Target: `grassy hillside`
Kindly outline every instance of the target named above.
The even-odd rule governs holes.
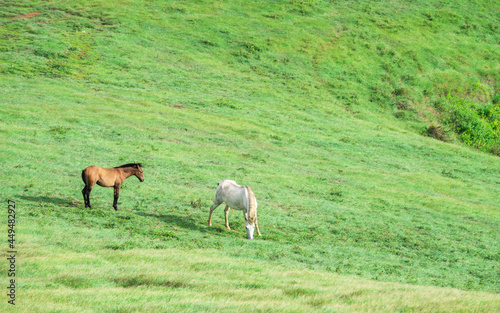
[[[500,163],[497,155],[499,134],[498,1],[439,1],[385,1],[381,2],[305,1],[240,2],[204,1],[129,1],[111,2],[105,1],[8,1],[0,6],[0,127],[2,220],[7,221],[7,199],[17,201],[18,309],[31,312],[134,311],[305,311],[499,311]],[[214,213],[211,229],[206,224],[218,180],[232,179],[256,191],[261,239],[246,241],[242,214],[230,214],[231,232],[224,228],[223,208]],[[112,208],[112,189],[95,187],[91,195],[92,209],[83,208],[81,169],[93,164],[111,167],[131,162],[144,163],[145,183],[131,177],[122,188],[117,213]],[[8,283],[6,266],[1,274]],[[10,308],[3,299],[0,308]]]

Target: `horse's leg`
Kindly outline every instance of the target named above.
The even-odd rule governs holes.
[[[225,214],[225,226],[229,231],[230,229],[228,222],[228,213],[230,208],[228,208],[230,207],[226,205],[224,212]]]
[[[257,215],[255,219],[255,224],[258,235],[261,236],[261,234],[259,230],[257,219]]]
[[[213,202],[215,203],[211,206],[208,220],[208,226],[212,226],[211,221],[212,214],[213,212],[222,202],[219,202],[217,199]]]
[[[86,207],[91,208],[90,199],[90,194],[92,190],[93,186],[92,184],[86,186]],[[85,198],[85,195],[84,196]]]
[[[119,196],[120,185],[116,185],[114,188],[114,201],[113,206],[116,211],[117,211],[117,203]]]
[[[83,194],[85,208],[87,208],[88,207],[86,193],[86,185],[82,190],[82,196]]]

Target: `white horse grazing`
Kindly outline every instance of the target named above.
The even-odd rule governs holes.
[[[220,182],[219,181],[216,193],[214,203],[211,207],[208,222],[208,226],[212,226],[211,219],[213,212],[223,201],[226,205],[224,212],[225,214],[225,228],[230,229],[228,222],[228,214],[229,208],[236,210],[242,210],[246,221],[245,229],[246,229],[248,239],[252,239],[255,227],[259,236],[261,236],[258,226],[257,219],[257,202],[254,194],[252,190],[249,186],[239,186],[235,181],[229,180],[224,180]]]

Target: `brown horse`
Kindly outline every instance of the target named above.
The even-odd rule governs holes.
[[[114,187],[114,201],[113,206],[116,211],[117,209],[117,203],[119,195],[119,191],[122,184],[126,179],[133,175],[134,175],[142,182],[144,181],[144,177],[141,163],[130,163],[113,168],[104,168],[93,165],[86,168],[82,171],[82,179],[85,184],[85,186],[82,191],[83,197],[84,197],[85,207],[91,208],[89,196],[92,189],[96,183],[100,186],[105,187]]]

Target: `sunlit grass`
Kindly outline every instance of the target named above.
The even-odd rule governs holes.
[[[32,241],[35,237],[24,236],[24,244],[19,246],[31,257],[30,262],[21,262],[23,278],[18,285],[23,290],[22,298],[17,305],[26,311],[49,312],[60,310],[68,312],[92,312],[94,307],[107,311],[220,311],[224,312],[239,311],[272,311],[276,312],[325,311],[339,310],[349,312],[372,310],[385,311],[406,310],[424,312],[442,312],[493,311],[498,310],[498,297],[492,294],[443,288],[425,287],[369,281],[350,276],[342,276],[321,271],[309,271],[292,267],[283,267],[267,262],[228,257],[214,249],[177,249],[145,250],[135,249],[124,251],[104,250],[78,253],[71,250],[49,249],[43,248]],[[67,227],[71,231],[80,231],[73,227]],[[72,272],[67,272],[67,268],[72,268]],[[47,266],[55,260],[56,264]]]
[[[498,311],[500,170],[498,157],[451,142],[446,143],[422,135],[429,125],[440,122],[434,103],[448,94],[491,104],[498,85],[497,58],[498,29],[489,3],[476,4],[464,1],[444,9],[439,3],[344,3],[340,1],[207,2],[122,1],[24,2],[2,6],[0,61],[2,99],[0,104],[1,198],[15,200],[18,207],[20,306],[25,311],[91,312],[103,307],[107,311],[308,311]],[[218,180],[231,179],[253,188],[258,200],[259,225],[263,236],[253,241],[245,240],[242,214],[230,214],[231,232],[224,228],[223,209],[215,211],[211,229],[206,224]],[[92,164],[111,167],[131,162],[144,163],[145,183],[132,178],[123,185],[117,213],[112,208],[113,190],[96,186],[91,194],[92,210],[83,208],[81,170]],[[35,11],[42,13],[28,19],[11,19]]]

